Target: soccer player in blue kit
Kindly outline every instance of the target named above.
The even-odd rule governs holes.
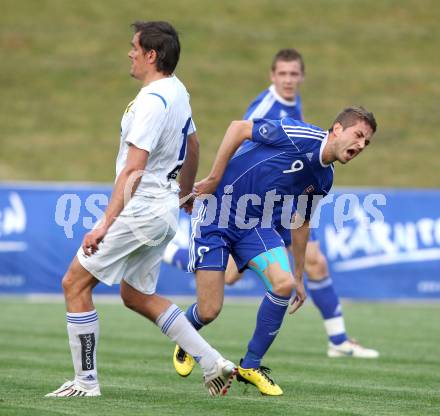
[[[278,333],[292,294],[295,290],[291,310],[292,314],[302,305],[306,297],[303,280],[304,261],[307,242],[309,237],[309,221],[316,196],[328,194],[333,182],[333,161],[347,163],[364,150],[376,130],[374,115],[361,107],[350,107],[341,112],[336,118],[328,132],[317,127],[291,118],[276,120],[260,119],[232,122],[226,133],[209,176],[196,185],[197,195],[208,195],[193,216],[193,239],[190,249],[190,268],[196,272],[197,302],[189,308],[186,315],[196,329],[214,320],[221,311],[224,293],[224,275],[230,253],[234,259],[240,272],[248,266],[261,275],[270,285],[258,311],[256,328],[245,355],[239,366],[239,377],[256,386],[263,395],[282,395],[282,389],[268,376],[266,367],[261,366],[262,359]],[[288,217],[280,220],[285,228],[289,228],[291,208],[286,202],[294,198],[295,220],[291,235],[294,270],[292,274],[284,241],[276,229],[280,224],[273,224],[281,210],[288,213]],[[249,143],[236,152],[247,138]],[[304,196],[308,200],[304,207]]]
[[[378,358],[379,354],[376,350],[366,348],[347,336],[345,322],[338,296],[333,286],[333,282],[329,274],[327,259],[320,249],[320,245],[313,228],[310,231],[310,236],[306,251],[304,268],[308,277],[307,284],[308,291],[315,305],[319,310],[324,321],[324,325],[328,338],[327,356],[334,357]],[[281,119],[287,116],[299,120],[304,120],[299,89],[304,80],[305,72],[305,64],[301,55],[296,49],[282,49],[274,57],[271,69],[271,77],[272,85],[260,94],[250,105],[246,112],[244,119],[264,118],[269,119]],[[225,282],[229,285],[233,284],[243,276],[231,260],[226,271]],[[291,245],[290,231],[280,226],[278,230],[287,247]]]
[[[320,311],[328,338],[327,356],[332,357],[342,357],[375,358],[380,354],[375,350],[366,348],[349,338],[346,332],[343,312],[328,269],[327,259],[320,249],[319,241],[317,240],[313,229],[310,229],[310,236],[306,249],[304,268],[308,276],[307,285],[308,291],[315,305]],[[304,80],[305,70],[304,60],[299,52],[294,49],[282,49],[275,55],[272,63],[270,77],[273,84],[256,97],[247,110],[244,119],[264,118],[278,120],[287,116],[294,119],[303,121],[302,105],[299,90]],[[181,247],[171,242],[166,250],[164,260],[182,269],[186,269],[189,261],[189,252],[187,247]],[[177,372],[183,376],[189,375],[196,362],[181,349],[177,347],[174,353],[173,361]],[[233,284],[241,278],[243,274],[239,272],[231,256],[225,274],[225,283],[229,285]],[[290,230],[280,226],[277,229],[287,248],[291,245]],[[262,278],[266,286],[270,291],[270,284]],[[244,148],[252,142],[245,141]]]

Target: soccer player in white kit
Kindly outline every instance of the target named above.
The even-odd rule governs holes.
[[[175,234],[179,207],[179,185],[175,182],[180,170],[180,195],[187,195],[191,192],[198,164],[198,142],[192,120],[188,94],[184,86],[173,73],[180,55],[180,45],[177,33],[171,25],[165,22],[137,22],[133,24],[134,32],[132,47],[128,55],[131,61],[131,76],[142,82],[143,86],[134,101],[129,104],[122,117],[120,148],[116,163],[116,180],[110,201],[103,218],[92,231],[86,234],[82,244],[65,275],[62,282],[67,310],[67,327],[75,374],[74,379],[65,383],[46,397],[100,396],[97,372],[96,352],[99,336],[99,322],[92,298],[93,289],[100,282],[110,285],[120,283],[120,292],[125,306],[156,323],[162,332],[196,358],[203,370],[205,385],[211,395],[225,395],[236,372],[234,364],[224,358],[204,340],[187,320],[184,313],[173,303],[155,293],[160,264],[165,247]],[[190,203],[186,203],[186,208],[190,210]]]

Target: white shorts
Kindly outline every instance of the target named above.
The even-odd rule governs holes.
[[[100,281],[110,286],[124,279],[128,284],[144,294],[151,294],[155,293],[163,253],[170,240],[174,237],[178,222],[179,208],[178,195],[171,194],[165,198],[150,198],[142,196],[134,196],[111,226],[103,240],[99,245],[99,250],[93,255],[86,257],[81,246],[77,253],[77,257],[82,266]]]

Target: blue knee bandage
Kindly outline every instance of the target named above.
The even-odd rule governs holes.
[[[267,290],[272,290],[272,286],[270,282],[264,274],[264,270],[266,269],[268,265],[265,253],[262,253],[252,259],[252,263],[256,263],[254,264],[249,263],[249,268],[255,272],[262,280]]]
[[[285,249],[282,247],[278,247],[271,250],[270,250],[274,255],[282,270],[290,273],[291,271],[289,259]]]
[[[257,274],[262,280],[268,290],[272,291],[272,286],[270,282],[264,274],[264,270],[271,264],[278,262],[282,270],[287,272],[291,272],[289,260],[287,255],[283,247],[277,247],[266,252],[260,254],[255,257],[251,260],[253,264],[249,263],[249,268],[257,273]]]

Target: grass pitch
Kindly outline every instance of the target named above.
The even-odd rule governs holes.
[[[102,324],[98,358],[102,398],[46,399],[43,395],[59,386],[65,378],[71,377],[72,369],[65,328],[64,308],[61,303],[34,303],[22,300],[1,299],[0,344],[0,415],[154,415],[368,415],[440,415],[440,380],[438,375],[440,335],[438,320],[440,304],[345,304],[344,309],[349,333],[366,345],[379,349],[382,355],[379,360],[330,359],[326,357],[326,339],[317,310],[309,303],[295,316],[286,318],[282,330],[263,363],[272,368],[274,377],[284,390],[284,396],[277,398],[262,397],[252,386],[246,387],[235,382],[227,397],[211,399],[201,385],[201,370],[197,367],[189,378],[183,380],[175,374],[171,360],[173,346],[157,328],[118,304],[96,303]],[[237,361],[242,355],[253,329],[257,304],[226,304],[219,320],[203,330],[203,335],[228,358]]]

